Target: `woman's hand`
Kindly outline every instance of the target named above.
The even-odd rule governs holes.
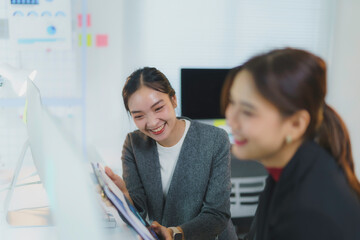
[[[109,177],[117,186],[123,193],[128,200],[134,205],[133,201],[132,200],[126,187],[126,185],[122,178],[113,172],[110,168],[106,166],[105,168],[105,172]]]
[[[154,221],[151,225],[151,227],[162,240],[173,240],[172,235],[172,230],[165,227],[161,225],[156,221]]]

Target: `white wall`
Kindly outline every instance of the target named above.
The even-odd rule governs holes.
[[[332,55],[329,67],[328,102],[335,107],[344,120],[347,125],[352,143],[353,154],[355,161],[357,176],[360,176],[360,96],[359,92],[360,88],[359,70],[360,50],[360,1],[356,0],[337,0],[338,4],[336,8],[336,14],[335,29],[333,37],[333,42],[331,50]]]
[[[88,1],[87,10],[91,17],[92,26],[87,28],[87,32],[95,36],[95,34],[108,34],[109,38],[108,47],[97,48],[89,46],[86,50],[86,72],[87,76],[86,89],[86,107],[87,105],[86,118],[87,126],[86,130],[87,142],[96,148],[99,153],[112,167],[117,168],[121,166],[120,158],[122,149],[122,145],[125,138],[125,133],[129,131],[130,122],[126,114],[124,107],[122,103],[121,92],[125,77],[123,63],[124,50],[122,46],[124,41],[123,22],[123,17],[124,13],[123,9],[124,1]]]

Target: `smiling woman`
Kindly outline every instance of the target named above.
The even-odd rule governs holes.
[[[123,165],[123,180],[108,168],[106,169],[107,173],[135,206],[144,218],[148,217],[153,223],[154,230],[165,239],[206,240],[210,239],[229,240],[237,239],[230,217],[230,146],[228,136],[224,130],[197,122],[185,117],[176,117],[175,110],[177,106],[177,99],[174,91],[165,75],[155,68],[145,67],[134,72],[128,77],[123,90],[123,97],[125,108],[130,114],[138,130],[128,134],[123,147],[122,161]]]
[[[129,110],[134,121],[139,130],[156,141],[161,145],[166,147],[170,147],[176,144],[180,139],[184,132],[185,126],[184,121],[176,118],[175,112],[175,108],[177,104],[175,95],[171,97],[169,95],[145,86],[141,86],[137,91],[133,93],[129,99]]]
[[[360,239],[360,184],[354,172],[354,167],[349,136],[345,125],[335,110],[326,104],[326,64],[322,59],[306,51],[290,48],[274,50],[254,57],[230,72],[223,92],[224,96],[223,102],[226,106],[226,118],[233,134],[235,143],[232,149],[234,155],[241,159],[252,159],[260,161],[268,170],[270,175],[267,180],[265,189],[261,196],[249,239],[275,239],[279,240],[296,239]]]

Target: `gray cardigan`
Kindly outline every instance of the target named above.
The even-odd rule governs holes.
[[[230,219],[230,193],[231,189],[230,174],[230,145],[228,137],[224,130],[188,119],[191,124],[182,146],[177,164],[175,168],[166,199],[163,195],[159,160],[156,143],[155,141],[138,130],[128,134],[123,147],[122,159],[123,169],[123,177],[131,197],[136,207],[143,217],[148,216],[151,221],[155,220],[164,226],[182,226],[186,240],[215,239],[218,234],[220,239],[228,240],[237,239],[234,228]]]

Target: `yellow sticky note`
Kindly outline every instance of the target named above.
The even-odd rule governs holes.
[[[27,123],[27,111],[28,101],[26,100],[24,110],[23,117],[23,121],[26,125]]]
[[[213,125],[217,127],[226,125],[226,120],[224,119],[217,119],[216,121],[215,119]]]
[[[92,39],[91,34],[87,34],[87,45],[89,48],[92,44]]]
[[[82,34],[79,34],[78,37],[78,44],[80,48],[82,45]]]

